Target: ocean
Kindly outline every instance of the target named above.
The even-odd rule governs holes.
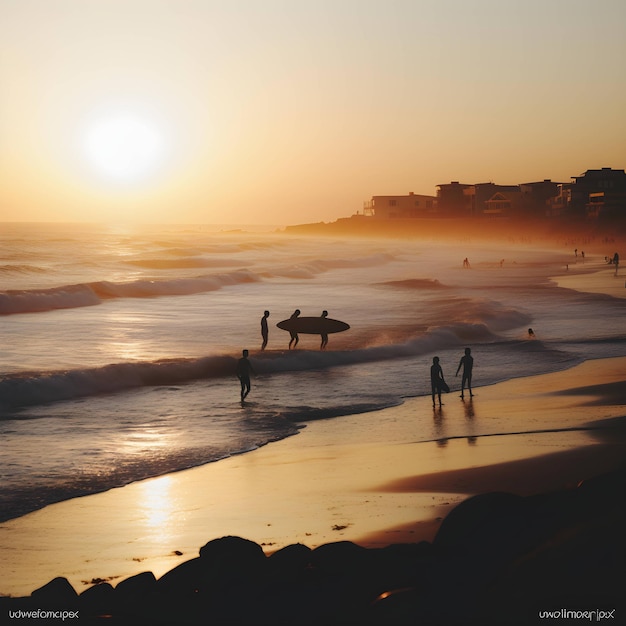
[[[455,396],[461,383],[454,375],[465,346],[473,349],[475,390],[501,381],[565,369],[589,359],[626,355],[625,299],[561,287],[554,278],[578,272],[608,272],[603,259],[587,255],[584,266],[569,247],[544,248],[511,238],[499,243],[405,239],[341,239],[189,226],[139,227],[9,223],[0,227],[0,521],[15,518],[52,503],[241,454],[297,433],[312,420],[359,415],[402,403],[407,397],[430,395],[429,367],[436,354]],[[351,325],[348,331],[330,336],[327,350],[321,351],[319,335],[301,335],[297,350],[288,350],[289,334],[275,327],[299,308],[304,316],[319,316],[322,311]],[[248,349],[255,374],[249,399],[242,405],[234,369],[243,349]],[[260,320],[265,309],[270,310],[268,347],[261,352]],[[427,442],[437,437],[432,418],[423,420],[420,439]],[[446,436],[464,436],[460,425]]]

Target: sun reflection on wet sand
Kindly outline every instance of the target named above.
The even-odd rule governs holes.
[[[143,514],[143,521],[147,527],[157,532],[160,537],[167,533],[167,529],[170,527],[174,511],[171,490],[171,479],[168,475],[160,478],[146,481],[140,484],[138,505]]]

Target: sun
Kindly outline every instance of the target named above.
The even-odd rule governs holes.
[[[165,150],[164,138],[158,127],[145,118],[129,113],[108,116],[93,122],[85,132],[84,141],[84,149],[90,165],[102,176],[109,180],[124,183],[130,183],[139,181],[154,173],[163,159]]]

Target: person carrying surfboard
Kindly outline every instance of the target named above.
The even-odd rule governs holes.
[[[243,403],[244,400],[249,393],[251,388],[250,373],[257,374],[248,358],[249,351],[245,348],[242,352],[242,356],[238,361],[236,370],[236,374],[241,384],[241,402]]]
[[[266,348],[268,341],[268,324],[267,319],[270,315],[270,312],[266,310],[262,318],[260,323],[261,327],[262,343],[261,349],[262,351]]]
[[[436,355],[433,359],[433,363],[430,369],[431,381],[431,388],[433,407],[435,406],[435,395],[438,395],[439,406],[442,406],[441,395],[442,390],[447,391],[449,389],[444,379],[442,369],[439,363],[440,358]]]
[[[295,348],[299,342],[299,338],[298,333],[294,330],[290,330],[290,336],[289,349]],[[297,308],[290,317],[292,320],[296,318],[300,315],[301,311]]]
[[[323,332],[321,333],[320,334],[321,338],[321,342],[320,349],[324,350],[328,342],[328,334],[327,332]],[[328,311],[324,310],[321,315],[320,317],[323,318],[327,318],[328,314]]]

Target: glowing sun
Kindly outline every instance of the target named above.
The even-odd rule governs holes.
[[[164,139],[158,128],[143,118],[129,114],[120,114],[95,121],[86,131],[84,142],[85,151],[90,163],[98,173],[109,179],[121,182],[132,182],[141,180],[155,171],[164,155]]]

